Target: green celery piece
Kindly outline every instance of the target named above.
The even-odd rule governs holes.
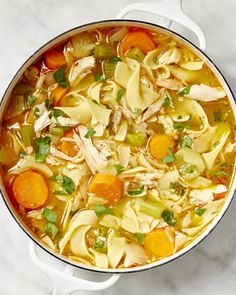
[[[7,118],[11,118],[16,116],[22,113],[25,109],[25,99],[23,95],[13,95],[12,99],[11,100],[10,107],[7,113]]]
[[[61,137],[64,135],[64,129],[60,127],[50,125],[49,128],[49,133],[53,135],[57,135]]]
[[[33,125],[21,125],[20,134],[23,142],[25,146],[29,146],[33,144],[32,143],[34,135],[34,130]]]
[[[108,44],[106,43],[99,43],[101,44],[96,44],[95,46],[94,53],[94,57],[96,58],[100,58],[102,59],[112,57],[114,54],[113,48]]]
[[[104,61],[103,65],[103,69],[105,74],[106,79],[111,78],[114,76],[115,68],[116,68],[116,64],[115,63],[111,63],[109,60],[105,60],[107,61]]]
[[[140,147],[144,145],[147,139],[147,137],[146,133],[138,133],[134,134],[127,134],[126,138],[127,140],[131,145]]]
[[[151,200],[145,200],[141,205],[140,211],[143,213],[144,213],[155,218],[160,218],[162,214],[163,210],[164,212],[165,206],[163,204],[163,203],[157,201],[155,202],[149,201]]]
[[[141,49],[138,47],[136,47],[132,49],[127,52],[126,56],[132,59],[134,59],[141,63],[143,60],[145,56]]]

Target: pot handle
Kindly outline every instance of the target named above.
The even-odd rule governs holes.
[[[170,28],[172,21],[174,21],[184,26],[189,29],[197,36],[199,44],[200,49],[204,51],[206,50],[206,40],[202,30],[196,23],[183,12],[182,5],[182,0],[162,0],[157,3],[135,3],[131,4],[124,8],[117,14],[116,18],[121,19],[125,17],[129,13],[135,11],[142,11],[156,14],[162,17],[160,25],[164,27]]]
[[[74,276],[76,268],[69,265],[66,265],[63,272],[57,270],[47,264],[41,260],[37,254],[36,244],[32,241],[30,241],[29,250],[31,259],[36,266],[51,279],[54,285],[53,295],[68,295],[76,291],[95,291],[102,290],[106,289],[110,287],[119,279],[120,275],[117,274],[113,275],[108,279],[104,281],[100,282],[91,281],[79,278]]]

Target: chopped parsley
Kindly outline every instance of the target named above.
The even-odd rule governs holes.
[[[221,177],[229,177],[229,174],[224,171],[220,170],[215,170],[217,171],[210,171],[210,175],[211,174],[215,176],[220,178]]]
[[[187,173],[191,174],[192,173],[196,170],[196,166],[191,164],[187,164],[184,168],[184,172]]]
[[[47,154],[48,156],[50,146],[51,138],[47,136],[46,137],[36,138],[34,141],[34,142],[36,149],[36,154],[35,158],[36,162],[41,163],[42,163],[46,160]]]
[[[143,193],[145,190],[143,185],[141,188],[140,186],[140,188],[136,190],[128,191],[128,194],[131,195],[139,195]]]
[[[34,114],[35,118],[39,118],[39,113],[40,111],[38,107],[35,107],[34,110]]]
[[[113,167],[116,169],[117,173],[116,174],[117,176],[123,172],[124,168],[122,165],[118,164],[114,164]]]
[[[104,248],[105,242],[104,240],[100,239],[100,236],[98,236],[96,240],[94,248],[96,249],[100,249]]]
[[[144,244],[145,233],[140,233],[138,232],[134,234],[137,240],[140,244]]]
[[[72,179],[69,177],[65,175],[57,174],[59,175],[55,175],[50,178],[55,181],[60,184],[61,184],[61,185],[63,189],[66,193],[71,194],[76,191],[75,190],[76,188],[74,183]]]
[[[49,99],[45,99],[45,105],[48,110],[52,110],[52,103]]]
[[[113,213],[112,209],[103,205],[94,205],[94,208],[93,208],[95,212],[98,217],[102,217],[104,215],[113,215]]]
[[[35,101],[35,97],[33,95],[29,95],[27,98],[27,105],[30,107],[32,107]]]
[[[42,213],[43,217],[45,217],[47,221],[51,222],[52,223],[56,223],[57,221],[57,215],[53,210],[48,208],[44,208]]]
[[[180,95],[182,95],[189,94],[191,86],[192,85],[189,85],[187,86],[180,91],[179,94]]]
[[[98,74],[100,73],[92,75],[94,76],[94,80],[97,82],[100,82],[105,81],[105,78],[103,74]]]
[[[192,146],[192,140],[189,136],[185,136],[181,142],[180,141],[180,146],[181,148],[190,147]]]
[[[162,163],[171,163],[177,160],[176,159],[176,158],[172,149],[170,148],[168,148],[168,154],[164,157],[162,161],[164,162]]]
[[[190,123],[179,122],[175,122],[173,126],[176,130],[190,129],[191,125]]]
[[[109,63],[116,64],[122,60],[117,56],[113,56],[115,57],[111,57],[109,60]]]
[[[66,80],[65,71],[65,67],[62,67],[56,71],[53,75],[56,82],[63,88],[65,88],[69,86],[69,83],[67,79]]]
[[[214,121],[219,122],[223,121],[222,113],[219,111],[213,113],[214,117]]]
[[[120,102],[121,99],[125,93],[125,90],[121,88],[117,91],[116,99],[118,103],[119,102]]]
[[[135,108],[133,113],[137,116],[139,116],[142,112],[142,110],[138,108]]]
[[[56,109],[53,109],[52,112],[52,116],[55,118],[57,118],[61,116],[64,116],[64,112],[60,110]]]
[[[92,128],[88,128],[88,130],[86,134],[84,136],[85,138],[89,138],[94,136],[96,133],[96,131]]]
[[[208,209],[204,208],[195,208],[194,211],[198,216],[202,216],[206,211]]]
[[[162,217],[167,224],[171,226],[175,226],[176,222],[174,218],[173,212],[169,210],[165,209],[162,213]]]
[[[57,215],[53,210],[48,208],[44,208],[42,213],[43,217],[47,220],[47,222],[44,229],[45,233],[50,235],[53,240],[59,231],[56,225],[55,224],[57,221]]]
[[[45,233],[51,236],[51,237],[53,240],[56,236],[59,230],[58,229],[56,225],[52,223],[48,222],[49,223],[46,223],[44,230]]]
[[[20,151],[19,155],[17,155],[21,158],[23,158],[28,154],[23,151]]]
[[[166,98],[165,96],[162,106],[167,107],[169,107],[171,102],[169,97],[167,96]]]

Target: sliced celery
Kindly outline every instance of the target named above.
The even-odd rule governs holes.
[[[161,202],[154,202],[147,200],[142,202],[140,210],[143,213],[148,214],[146,215],[152,216],[156,218],[160,218],[165,207]]]
[[[142,62],[145,56],[141,49],[138,47],[136,47],[132,49],[127,52],[126,56],[132,59],[134,59],[138,61],[138,62]]]
[[[137,133],[135,134],[127,134],[126,138],[127,140],[131,145],[140,147],[144,145],[146,141],[147,137],[148,136],[144,133]]]
[[[99,43],[101,44],[97,44],[95,45],[94,56],[96,58],[102,58],[100,59],[112,57],[114,54],[113,48],[108,44],[106,43]]]
[[[7,113],[7,118],[9,118],[9,119],[18,115],[22,113],[25,109],[25,99],[23,95],[13,95],[12,99],[11,97],[10,107]]]
[[[54,126],[50,125],[49,128],[49,133],[54,135],[63,136],[64,134],[64,129],[62,127]]]
[[[33,125],[22,125],[20,130],[20,134],[23,142],[25,146],[29,146],[33,144],[32,143],[34,135],[34,130]]]
[[[104,60],[103,68],[105,75],[106,78],[110,78],[114,76],[115,68],[116,68],[116,64],[114,63],[112,63],[107,60],[105,62]]]

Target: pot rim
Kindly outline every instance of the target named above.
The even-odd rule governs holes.
[[[2,190],[2,185],[4,189],[4,184],[0,184],[0,193],[5,204],[13,218],[27,236],[43,250],[62,262],[77,268],[98,273],[121,274],[134,273],[159,267],[173,261],[187,253],[198,245],[212,232],[223,217],[228,209],[234,197],[236,190],[236,178],[234,174],[231,180],[230,189],[226,200],[222,207],[214,219],[210,222],[202,233],[185,247],[173,255],[161,260],[144,265],[135,267],[116,269],[109,268],[105,269],[78,263],[54,251],[42,243],[37,239],[17,216],[10,202],[3,196],[8,194]],[[202,54],[218,74],[222,81],[225,85],[231,97],[231,106],[235,113],[236,111],[236,101],[232,89],[221,71],[206,53],[191,41],[178,33],[170,29],[157,24],[145,21],[126,19],[107,19],[83,24],[68,30],[52,38],[41,46],[31,55],[27,59],[20,67],[12,78],[3,94],[0,104],[0,111],[4,111],[2,109],[6,99],[9,90],[16,81],[19,74],[26,65],[33,57],[52,43],[66,35],[75,32],[76,35],[76,30],[81,29],[87,30],[91,26],[102,25],[107,26],[110,22],[110,26],[117,24],[126,23],[147,26],[162,30],[188,45],[198,53]]]

